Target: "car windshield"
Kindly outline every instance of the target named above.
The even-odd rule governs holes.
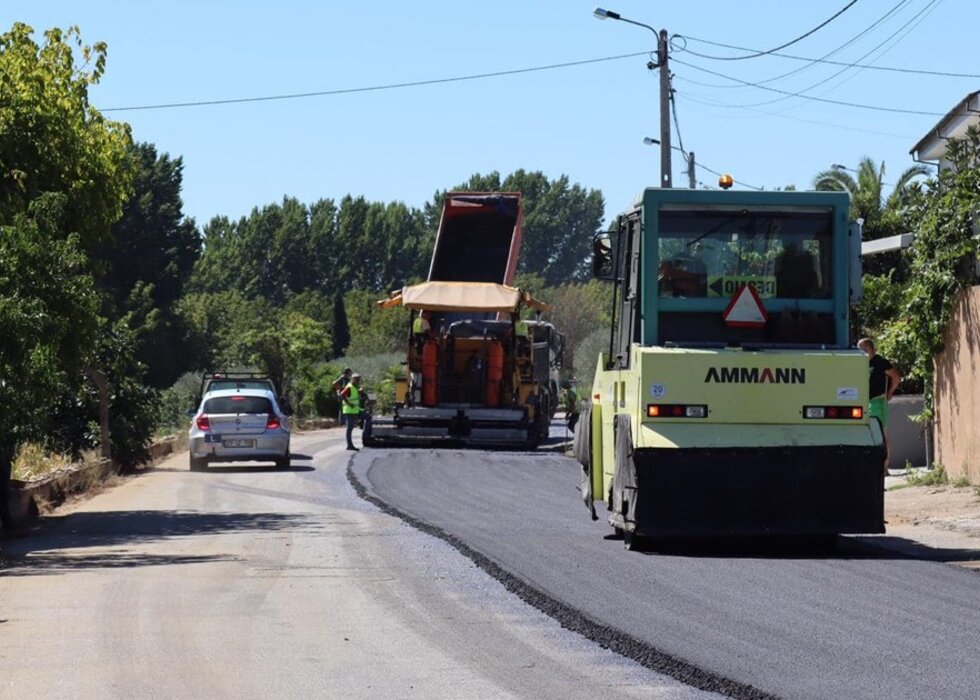
[[[259,396],[252,396],[236,395],[224,397],[214,397],[207,400],[204,405],[204,414],[267,414],[272,412],[272,404],[268,398]]]
[[[761,298],[828,298],[831,294],[831,220],[829,212],[742,211],[662,212],[659,223],[659,252],[658,283],[660,297],[732,297],[743,284],[753,285]]]

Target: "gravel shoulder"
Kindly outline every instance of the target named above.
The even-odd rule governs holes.
[[[887,524],[887,546],[900,545],[903,540],[929,550],[929,558],[944,561],[980,571],[980,494],[977,487],[929,486],[910,486],[894,489],[905,483],[905,476],[891,476],[886,478],[885,513]]]

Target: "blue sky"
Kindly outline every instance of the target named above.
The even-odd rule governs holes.
[[[352,194],[419,207],[437,191],[464,182],[474,173],[537,170],[603,191],[607,217],[626,209],[636,192],[659,181],[659,150],[641,141],[659,133],[658,79],[643,55],[569,67],[430,85],[277,101],[140,111],[107,111],[107,115],[131,123],[134,136],[184,160],[184,211],[202,224],[217,214],[237,217],[288,194],[306,202]],[[0,26],[23,20],[39,32],[52,26],[79,25],[85,42],[107,41],[109,52],[106,76],[90,95],[99,109],[352,89],[524,69],[646,52],[655,48],[655,35],[643,28],[591,16],[595,3],[571,0],[472,2],[207,2],[128,3],[43,1],[3,4]],[[912,163],[908,151],[940,116],[876,111],[785,96],[731,81],[757,82],[805,69],[765,85],[790,92],[808,91],[820,99],[943,114],[980,85],[980,79],[928,76],[850,68],[815,64],[770,56],[731,61],[712,60],[691,54],[738,55],[745,53],[702,43],[706,40],[762,51],[781,45],[814,28],[847,4],[849,0],[803,3],[774,0],[648,2],[616,0],[605,7],[678,36],[671,57],[679,129],[685,149],[696,151],[698,162],[756,187],[809,186],[815,173],[835,162],[854,167],[863,155],[884,161],[892,178]],[[814,59],[840,49],[828,59],[897,68],[980,74],[975,48],[980,6],[975,0],[859,0],[836,20],[783,52]],[[674,186],[686,186],[683,156],[674,153]],[[701,169],[697,179],[712,186],[718,178]]]

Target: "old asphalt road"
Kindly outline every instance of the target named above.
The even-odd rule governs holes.
[[[695,686],[712,688],[733,697],[842,698],[980,698],[980,574],[930,559],[927,546],[903,547],[892,537],[847,537],[831,552],[794,543],[766,546],[747,544],[724,548],[692,547],[645,553],[626,552],[604,521],[592,522],[578,495],[579,467],[561,455],[450,451],[428,452],[375,450],[362,452],[352,465],[351,478],[390,511],[451,542],[522,597],[592,639]],[[936,553],[934,558],[978,560],[980,553],[976,549]]]
[[[442,539],[432,537],[357,496],[347,477],[349,457],[339,430],[294,435],[294,455],[289,472],[256,466],[216,467],[206,473],[189,473],[186,453],[82,503],[58,511],[25,539],[0,541],[0,697],[43,698],[577,698],[689,698],[709,695],[635,663],[561,626],[555,619],[528,605]],[[525,499],[521,489],[502,488],[478,473],[492,458],[405,452],[393,459],[383,483],[400,493],[398,470],[409,481],[426,461],[439,470],[457,463],[464,469],[451,478],[464,488],[447,499],[456,510],[474,501],[464,477],[473,468],[483,506],[467,509],[468,531],[513,512],[519,521],[497,525],[519,534],[508,549],[534,544],[516,563],[555,546],[551,559],[583,518],[565,484],[535,479],[551,516],[510,508],[509,501]],[[618,549],[587,528],[595,560],[576,563],[581,549],[568,553],[577,580],[597,581],[603,548]],[[572,473],[545,459],[547,473],[567,479]],[[413,484],[408,497],[418,488],[437,498],[439,484]],[[376,455],[365,449],[354,460],[377,467]],[[478,545],[501,538],[504,533],[498,528],[477,538]],[[566,495],[568,513],[560,516],[555,492]],[[581,593],[604,598],[603,587]]]

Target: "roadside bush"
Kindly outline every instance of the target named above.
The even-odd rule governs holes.
[[[394,407],[394,381],[396,376],[403,376],[405,356],[399,353],[387,353],[371,356],[356,356],[340,358],[334,362],[341,369],[350,366],[354,372],[362,375],[363,386],[367,391],[370,397],[376,401],[375,408],[375,415],[381,415],[390,414]]]
[[[161,392],[159,403],[158,423],[157,434],[168,435],[182,430],[187,427],[188,421],[186,413],[189,408],[193,407],[200,387],[201,374],[191,372],[183,375],[169,388]]]
[[[599,354],[604,350],[608,350],[609,340],[609,329],[598,329],[593,331],[583,339],[579,346],[574,349],[574,365],[576,369],[575,378],[578,382],[579,393],[584,396],[590,394],[593,382]]]

